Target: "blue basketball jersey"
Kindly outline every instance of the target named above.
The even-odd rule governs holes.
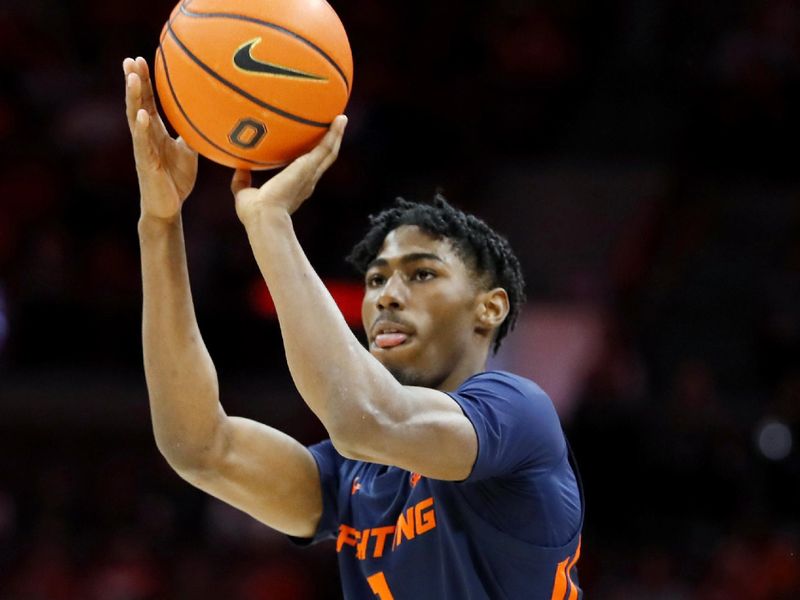
[[[449,395],[458,403],[478,434],[478,455],[468,478],[458,482],[435,480],[396,467],[344,459],[327,440],[309,447],[319,467],[323,496],[324,510],[314,539],[297,542],[308,543],[335,538],[344,596],[347,600],[576,600],[582,597],[576,572],[583,518],[582,494],[556,411],[547,395],[532,381],[506,372],[492,371],[474,375]]]

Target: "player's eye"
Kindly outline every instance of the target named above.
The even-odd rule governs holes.
[[[366,277],[366,285],[369,287],[377,287],[381,285],[386,281],[383,275],[377,274],[373,274]]]
[[[436,273],[428,269],[417,269],[414,274],[414,280],[419,281],[426,281],[432,279],[436,277]]]

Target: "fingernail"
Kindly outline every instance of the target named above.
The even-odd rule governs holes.
[[[137,121],[141,124],[145,124],[146,115],[144,111],[140,110],[139,112],[138,110],[136,117]]]

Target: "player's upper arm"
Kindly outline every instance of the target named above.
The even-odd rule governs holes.
[[[235,417],[227,417],[220,433],[220,443],[215,445],[218,449],[202,468],[178,471],[182,477],[197,487],[235,507],[277,530],[298,537],[313,537],[323,511],[321,484],[318,468],[310,451],[296,440],[275,429],[251,420]]]
[[[478,445],[475,429],[456,402],[449,395],[434,389],[409,386],[403,386],[393,400],[392,411],[374,415],[374,421],[360,428],[363,435],[357,435],[354,440],[343,440],[337,446],[343,454],[349,458],[397,466],[430,478],[456,481],[468,478],[477,455]]]
[[[367,433],[355,436],[359,444],[350,447],[340,443],[352,458],[394,465],[436,479],[473,481],[493,477],[513,476],[524,471],[545,471],[560,463],[567,451],[558,416],[552,403],[543,391],[531,381],[503,372],[495,371],[483,373],[471,378],[455,392],[446,394],[432,389],[402,386],[362,429]]]

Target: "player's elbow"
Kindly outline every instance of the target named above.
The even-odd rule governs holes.
[[[371,462],[371,456],[367,453],[363,451],[364,447],[355,443],[351,440],[343,440],[340,438],[331,437],[331,441],[336,451],[343,457],[350,460]]]
[[[201,439],[195,440],[185,436],[173,435],[160,435],[156,433],[156,443],[158,450],[173,470],[183,477],[193,474],[197,474],[213,470],[215,464],[219,462],[218,458],[224,453],[223,444],[219,434],[205,436]]]
[[[167,440],[156,438],[156,444],[161,454],[173,470],[179,473],[186,472],[193,472],[205,470],[210,462],[208,449],[193,447],[188,448],[182,444],[180,440]]]
[[[328,428],[328,433],[337,452],[344,457],[352,460],[371,461],[380,455],[380,448],[381,440],[386,438],[384,432],[391,426],[388,416],[372,408],[365,408],[356,413],[346,417],[340,415]]]

